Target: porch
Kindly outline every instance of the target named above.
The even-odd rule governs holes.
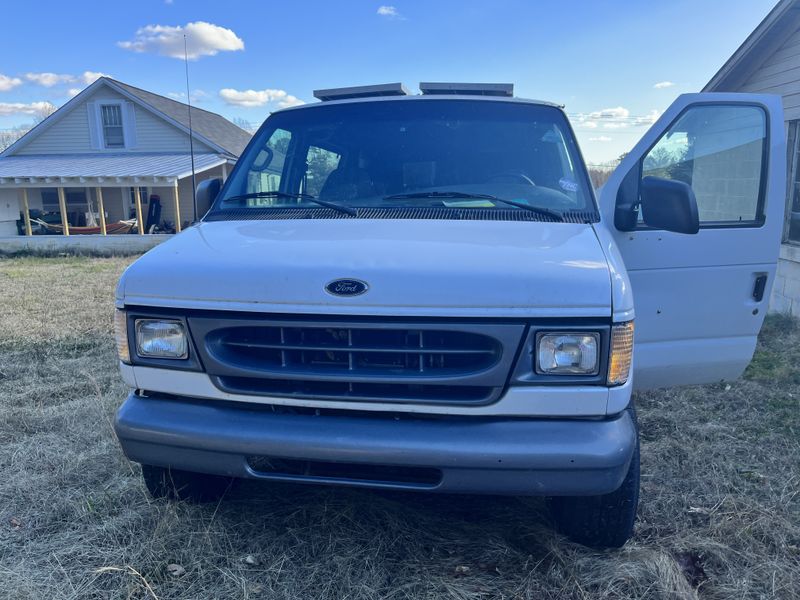
[[[192,186],[192,160],[189,154],[132,154],[11,156],[0,159],[0,208],[0,236],[19,235],[34,237],[73,236],[77,234],[91,234],[103,236],[119,233],[147,234],[180,232],[184,227],[202,217],[209,206],[194,206]],[[226,178],[233,159],[215,154],[199,154],[194,157],[195,182],[214,177]],[[21,212],[22,222],[17,223]]]

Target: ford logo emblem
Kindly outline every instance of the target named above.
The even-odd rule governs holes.
[[[325,290],[332,295],[349,297],[361,295],[368,291],[369,287],[367,283],[363,281],[355,279],[337,279],[330,282],[325,286]]]

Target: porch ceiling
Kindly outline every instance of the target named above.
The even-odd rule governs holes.
[[[192,167],[190,154],[186,153],[96,153],[91,154],[45,155],[19,155],[0,158],[0,187],[4,187],[109,186],[141,184],[172,183],[191,174]],[[229,162],[227,157],[217,154],[202,153],[194,155],[195,171],[201,172]]]

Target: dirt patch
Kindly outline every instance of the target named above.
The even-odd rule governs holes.
[[[427,496],[244,482],[218,505],[201,507],[148,500],[137,468],[122,456],[112,432],[113,414],[126,392],[117,374],[111,330],[114,284],[130,259],[0,259],[0,598],[63,598],[457,598],[461,599],[624,598],[800,598],[800,359],[800,330],[794,320],[771,317],[762,336],[757,357],[743,380],[730,384],[640,394],[637,398],[642,431],[642,497],[635,538],[621,551],[594,552],[572,544],[553,532],[544,502],[538,499]]]

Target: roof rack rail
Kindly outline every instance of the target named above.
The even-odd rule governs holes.
[[[423,95],[441,95],[445,94],[497,96],[504,96],[509,97],[513,96],[514,88],[514,83],[455,83],[433,82],[423,82],[418,85]]]
[[[321,101],[328,101],[346,99],[382,96],[402,96],[409,95],[408,91],[402,83],[390,83],[384,84],[339,88],[315,90],[313,93],[314,97]]]

